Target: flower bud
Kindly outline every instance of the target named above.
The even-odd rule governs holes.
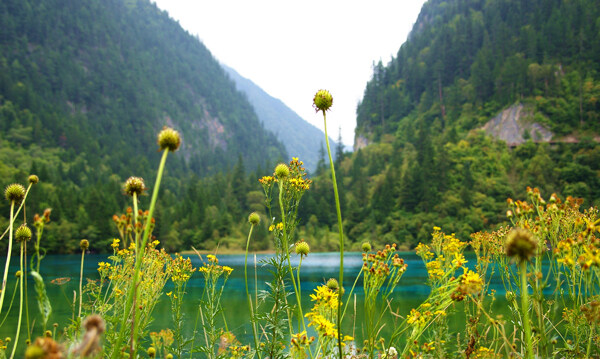
[[[86,239],[82,239],[80,242],[80,248],[84,251],[88,249],[89,247],[89,241]]]
[[[148,348],[147,352],[150,358],[154,358],[156,354],[156,349],[153,347],[149,347],[151,348]]]
[[[127,179],[124,185],[124,190],[127,195],[131,196],[135,193],[137,196],[141,196],[146,189],[145,186],[143,178],[139,177],[134,177],[132,176]]]
[[[181,142],[180,134],[173,129],[165,126],[158,136],[158,144],[161,150],[167,149],[172,152],[176,151],[179,147]]]
[[[275,174],[278,179],[283,179],[287,178],[290,174],[290,172],[289,168],[286,164],[282,163],[281,163],[277,165],[275,169]]]
[[[310,250],[308,243],[302,240],[303,241],[300,241],[295,244],[295,248],[296,254],[298,254],[302,256],[306,256],[309,254]]]
[[[333,291],[337,291],[339,287],[339,284],[337,280],[333,278],[330,278],[327,282],[326,286],[331,290]]]
[[[22,272],[20,270],[15,273],[16,278],[20,278],[22,276]]]
[[[31,184],[37,184],[39,181],[39,177],[36,175],[33,174],[28,177],[28,182]]]
[[[368,252],[372,250],[371,246],[369,242],[364,242],[362,245],[362,251],[364,252]]]
[[[15,232],[15,239],[17,242],[28,241],[31,239],[32,235],[31,229],[25,224],[20,225]]]
[[[313,107],[315,108],[316,112],[322,111],[324,112],[328,110],[332,105],[333,99],[332,100],[332,95],[326,90],[319,90],[315,95],[313,101]]]
[[[25,189],[22,185],[15,183],[12,184],[7,186],[5,190],[5,195],[6,199],[10,202],[20,203],[23,199],[25,195],[26,190]]]
[[[248,218],[248,222],[253,226],[255,226],[259,224],[260,222],[260,215],[256,212],[254,212],[250,214]]]
[[[538,245],[537,241],[533,234],[528,230],[520,228],[515,228],[508,233],[506,237],[506,242],[505,246],[506,250],[506,254],[510,257],[516,257],[521,261],[525,260],[529,260],[535,253],[537,249]]]

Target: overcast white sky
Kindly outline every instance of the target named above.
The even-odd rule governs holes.
[[[165,10],[187,30],[200,38],[217,60],[233,68],[243,76],[251,80],[272,96],[281,100],[305,120],[323,130],[323,119],[321,114],[316,115],[312,105],[313,95],[321,88],[329,90],[334,98],[333,106],[327,115],[328,135],[336,140],[341,125],[343,142],[347,145],[353,145],[356,120],[356,106],[361,99],[367,82],[372,77],[372,63],[381,60],[386,65],[405,41],[425,0],[318,0],[291,1],[279,0],[153,0],[159,8]]]

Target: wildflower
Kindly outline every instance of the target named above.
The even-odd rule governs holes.
[[[534,236],[531,232],[525,229],[519,228],[515,228],[508,233],[506,237],[506,254],[510,257],[517,257],[520,261],[528,260],[534,255],[538,245],[537,241]]]
[[[37,175],[33,174],[28,177],[28,182],[31,184],[37,184],[39,181],[39,177]]]
[[[277,165],[275,169],[275,174],[278,179],[285,179],[285,178],[289,177],[290,173],[289,167],[285,164],[283,163],[281,163]]]
[[[89,247],[89,241],[86,239],[82,239],[80,242],[80,248],[84,251],[88,249]]]
[[[212,263],[218,264],[218,258],[214,255],[210,254],[206,256],[208,257],[207,258],[209,262],[214,262]]]
[[[28,241],[31,239],[32,235],[31,229],[25,224],[21,224],[15,232],[15,238],[17,242]]]
[[[148,355],[150,358],[154,358],[156,354],[156,349],[153,347],[149,347],[147,351]]]
[[[328,110],[332,105],[333,99],[331,94],[326,90],[319,90],[315,95],[313,101],[313,107],[315,108],[316,112],[322,111],[324,112]]]
[[[180,134],[173,129],[165,126],[159,134],[158,137],[158,144],[161,150],[167,149],[172,152],[176,151],[179,147],[181,142]]]
[[[233,270],[234,269],[228,266],[223,266],[222,268],[224,272],[228,275],[230,275]]]
[[[72,353],[80,357],[93,357],[101,351],[100,341],[100,337],[105,330],[105,321],[98,315],[89,315],[82,324],[86,331],[81,341],[78,346],[73,349]]]
[[[295,244],[295,252],[303,257],[308,255],[310,251],[310,247],[309,247],[308,243],[303,240],[301,240]]]
[[[25,359],[31,359],[54,358],[62,358],[61,348],[59,344],[51,338],[43,338],[39,337],[34,341],[33,345],[28,346],[25,352]]]
[[[111,246],[111,247],[115,249],[119,248],[120,239],[114,238],[112,243]]]
[[[141,196],[146,189],[145,186],[143,178],[139,177],[134,177],[132,176],[127,179],[123,187],[126,194],[133,197],[134,192],[137,196]]]
[[[364,242],[362,245],[362,251],[366,253],[367,252],[371,251],[372,247],[371,249],[371,244],[368,242]]]
[[[22,185],[15,183],[14,184],[8,185],[5,190],[5,195],[6,199],[10,202],[20,203],[23,198],[24,198],[25,194],[25,189]]]
[[[327,282],[326,287],[333,291],[337,291],[339,287],[339,284],[337,280],[333,278],[330,278]]]
[[[248,218],[248,222],[253,226],[255,226],[259,224],[260,222],[260,215],[256,212],[254,212],[250,214]]]

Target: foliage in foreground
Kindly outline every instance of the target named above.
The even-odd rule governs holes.
[[[251,297],[245,272],[247,301],[253,337],[244,343],[227,329],[221,300],[232,268],[220,265],[216,255],[208,255],[201,268],[194,268],[189,258],[156,249],[154,212],[167,155],[179,148],[180,140],[177,131],[166,128],[159,134],[159,145],[163,153],[148,210],[138,209],[138,198],[147,190],[142,178],[130,177],[122,188],[132,199],[132,206],[122,215],[113,217],[120,236],[112,241],[113,256],[98,265],[99,280],[91,280],[83,287],[83,264],[89,241],[81,240],[81,273],[78,290],[73,301],[73,319],[59,331],[46,329],[53,298],[47,298],[40,266],[45,252],[40,246],[45,223],[49,221],[50,211],[34,217],[37,239],[28,269],[26,245],[33,235],[25,223],[15,229],[20,211],[24,209],[29,189],[39,181],[36,175],[29,176],[29,188],[13,183],[4,190],[10,206],[10,222],[6,231],[9,248],[16,242],[21,250],[13,300],[19,291],[18,318],[14,340],[7,338],[0,348],[1,356],[14,358],[18,347],[26,343],[25,358],[135,358],[139,357],[276,358],[342,358],[409,357],[456,358],[541,357],[590,358],[600,355],[600,250],[598,210],[594,207],[581,211],[582,200],[568,197],[563,201],[553,193],[546,201],[537,189],[527,188],[527,200],[507,200],[510,225],[493,232],[473,233],[469,242],[434,226],[430,241],[418,244],[416,251],[423,261],[428,275],[429,297],[411,310],[399,307],[396,289],[409,268],[396,252],[396,243],[374,250],[368,242],[363,244],[363,265],[352,286],[347,288],[342,280],[330,279],[310,294],[310,308],[302,308],[301,272],[303,259],[311,253],[309,243],[297,239],[298,209],[302,198],[312,185],[301,162],[295,158],[289,164],[278,164],[273,175],[260,178],[275,254],[263,263],[273,276],[265,289]],[[148,332],[155,306],[164,292],[171,304],[172,325],[157,332]],[[42,326],[34,325],[27,306],[26,273],[33,276]],[[494,304],[498,297],[490,286],[493,275],[501,278],[510,314],[497,314]],[[186,296],[186,284],[196,271],[203,275],[204,289],[200,300]],[[198,301],[194,330],[187,333],[183,324],[189,319],[182,310],[184,301]],[[0,315],[9,316],[13,301],[5,306],[10,254],[6,262],[0,299]],[[348,305],[358,294],[357,285],[362,286],[364,298],[363,312]],[[261,222],[261,216],[254,212],[249,217],[250,228],[246,249],[252,238],[252,231]],[[469,246],[475,253],[475,263],[468,263],[464,253]],[[364,318],[363,322],[350,324],[350,317],[360,315]],[[290,257],[294,253],[300,256],[299,265],[293,266]],[[465,323],[459,329],[449,324],[457,319]],[[163,292],[168,280],[173,282],[173,291]]]

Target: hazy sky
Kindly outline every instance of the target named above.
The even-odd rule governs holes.
[[[317,115],[312,107],[313,95],[321,88],[329,90],[334,98],[333,106],[327,115],[328,135],[336,140],[341,125],[343,141],[346,145],[353,145],[356,120],[356,106],[361,99],[367,82],[372,77],[372,63],[381,60],[386,65],[405,41],[425,0],[344,0],[304,0],[298,1],[274,0],[154,0],[159,8],[165,10],[187,30],[200,38],[217,60],[233,68],[244,77],[251,80],[272,96],[281,100],[305,120],[323,130],[323,119],[321,113]]]

